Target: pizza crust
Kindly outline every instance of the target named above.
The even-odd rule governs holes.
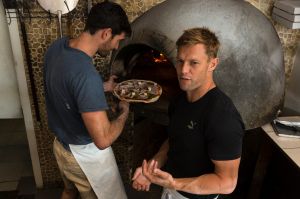
[[[128,80],[118,83],[116,86],[113,91],[113,93],[118,99],[129,102],[134,102],[139,103],[137,102],[146,103],[152,103],[158,100],[162,93],[162,89],[160,85],[159,85],[155,82],[147,80],[133,79],[129,80]],[[148,98],[145,96],[149,96]],[[142,97],[140,96],[143,95]]]

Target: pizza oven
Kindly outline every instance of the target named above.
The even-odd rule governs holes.
[[[171,67],[175,65],[176,51],[175,42],[185,29],[197,27],[207,27],[216,33],[221,43],[219,54],[220,62],[214,74],[214,78],[217,84],[233,101],[240,113],[247,129],[259,127],[275,118],[278,110],[282,108],[283,102],[285,82],[285,76],[282,47],[276,31],[266,16],[248,2],[232,0],[189,0],[185,1],[177,0],[167,0],[154,7],[135,20],[132,24],[133,33],[131,37],[122,42],[118,51],[114,52],[111,61],[112,72],[124,78],[151,78],[165,86],[165,97],[170,97],[177,92],[178,86],[175,80],[175,69],[173,73]],[[157,104],[158,110],[166,106]],[[213,13],[213,17],[207,17]],[[147,105],[143,108],[151,107]]]

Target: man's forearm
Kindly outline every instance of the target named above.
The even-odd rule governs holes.
[[[236,185],[236,180],[234,179],[222,179],[218,176],[217,175],[212,173],[213,174],[206,174],[199,177],[191,178],[180,178],[174,179],[174,189],[180,191],[188,192],[189,193],[205,195],[210,194],[227,194],[231,193],[234,189]]]
[[[215,166],[215,169],[213,173],[205,174],[198,177],[192,178],[180,178],[174,179],[172,184],[174,189],[191,193],[198,194],[228,194],[232,192],[235,188],[237,183],[239,163],[240,163],[240,158],[236,158],[238,159],[223,161],[218,161],[212,160]]]
[[[106,137],[109,142],[109,146],[118,138],[122,131],[126,122],[129,113],[128,112],[128,111],[120,114],[118,118],[111,122],[111,126],[110,127],[109,132],[107,132],[107,136]]]
[[[128,117],[129,109],[125,107],[125,109],[123,108],[121,113],[117,119],[111,122],[109,121],[105,111],[88,112],[82,113],[82,117],[84,121],[84,123],[88,131],[92,138],[95,145],[100,149],[104,149],[110,146],[117,138],[121,133],[126,121],[127,117]]]
[[[169,145],[168,138],[162,145],[160,148],[160,149],[155,155],[152,159],[155,159],[158,163],[158,168],[160,168],[164,165],[167,160],[167,154],[169,149]]]

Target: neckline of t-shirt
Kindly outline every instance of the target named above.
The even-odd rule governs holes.
[[[65,48],[69,50],[74,51],[83,55],[86,57],[87,57],[92,60],[92,59],[89,55],[82,51],[78,49],[70,47],[69,44],[70,38],[68,37],[64,37],[64,41],[65,39],[64,44]]]
[[[204,101],[207,97],[211,95],[211,93],[215,93],[214,92],[219,89],[218,88],[216,85],[215,87],[211,89],[207,92],[201,97],[197,100],[193,102],[189,102],[187,99],[187,97],[185,94],[185,99],[186,103],[191,105],[201,102],[199,101]]]

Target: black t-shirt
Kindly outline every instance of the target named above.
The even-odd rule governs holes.
[[[170,122],[168,130],[169,136],[169,147],[168,158],[166,166],[166,170],[172,174],[174,178],[197,177],[201,175],[213,172],[214,168],[211,159],[216,160],[230,160],[235,159],[241,156],[242,146],[242,140],[244,132],[244,125],[240,115],[231,100],[222,91],[215,87],[198,100],[192,103],[188,102],[185,94],[181,95],[170,104],[169,108]],[[184,196],[191,199],[198,198],[214,198],[215,195],[208,196],[191,194],[184,192],[179,192]]]

